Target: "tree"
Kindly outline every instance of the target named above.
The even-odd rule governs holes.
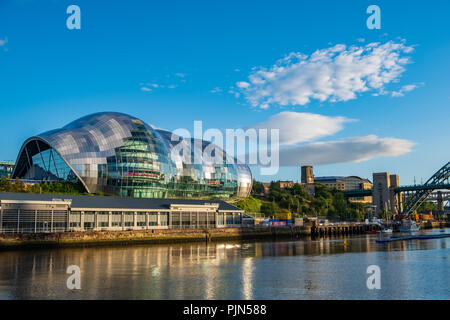
[[[260,211],[261,205],[261,201],[251,196],[250,196],[246,199],[240,199],[235,205],[240,208],[244,210],[247,213],[259,213]]]
[[[262,183],[255,180],[253,180],[252,189],[252,193],[255,194],[260,194],[264,193],[264,188]]]
[[[387,210],[382,210],[381,209],[380,214],[382,218],[382,219],[389,220],[393,217],[393,213],[391,211]]]
[[[300,183],[295,183],[292,189],[292,191],[293,195],[298,196],[303,198],[307,196],[307,193],[303,185],[299,184]]]
[[[421,203],[417,210],[417,213],[427,213],[431,212],[436,211],[438,210],[438,206],[434,203],[430,201],[423,201],[425,202]]]
[[[278,209],[276,204],[274,203],[276,202],[270,202],[268,203],[263,203],[261,206],[261,213],[263,213],[270,216],[274,216],[276,214],[277,210]]]
[[[10,180],[3,176],[2,176],[0,180],[0,191],[3,192],[10,192],[12,191],[12,187],[11,182]]]

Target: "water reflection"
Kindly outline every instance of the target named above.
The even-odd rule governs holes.
[[[143,246],[6,252],[0,253],[0,299],[223,299],[374,299],[421,298],[450,299],[448,272],[450,265],[449,252],[450,238],[376,244],[374,234],[355,237],[271,242],[222,243],[196,243],[176,245]],[[378,264],[382,271],[382,290],[367,290],[366,285],[366,267],[372,264]],[[70,265],[78,265],[81,270],[81,290],[69,290],[66,286],[66,268]]]

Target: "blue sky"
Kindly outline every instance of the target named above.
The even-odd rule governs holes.
[[[372,172],[387,171],[399,174],[402,185],[425,180],[450,159],[448,144],[450,134],[446,127],[449,118],[450,50],[448,13],[450,9],[449,1],[432,1],[425,4],[414,1],[131,1],[64,1],[0,0],[0,106],[2,117],[0,129],[1,160],[14,160],[23,141],[30,136],[62,126],[75,119],[89,113],[104,111],[117,111],[130,114],[156,126],[171,130],[182,128],[193,129],[193,120],[202,120],[204,128],[247,128],[267,121],[281,112],[320,114],[329,118],[340,117],[357,120],[344,123],[341,129],[320,138],[296,143],[302,145],[376,135],[377,139],[394,138],[414,145],[400,155],[388,156],[396,151],[373,150],[370,161],[333,163],[333,155],[328,156],[330,163],[315,166],[315,175],[358,175],[371,178]],[[364,47],[375,42],[381,45],[392,42],[414,49],[401,55],[410,59],[395,79],[383,85],[384,94],[375,95],[380,88],[355,93],[355,98],[346,100],[329,97],[322,101],[312,98],[308,103],[298,104],[291,98],[285,106],[275,102],[267,108],[251,105],[250,100],[264,89],[252,83],[249,91],[238,87],[237,83],[250,82],[249,76],[262,68],[269,69],[289,53],[298,52],[309,56],[319,49],[328,50],[337,45]],[[81,7],[81,30],[69,30],[66,26],[66,9],[71,3]],[[381,9],[381,30],[368,30],[366,7],[376,3]],[[256,177],[262,180],[288,179],[300,180],[300,169],[295,167],[282,167],[275,177]],[[271,92],[276,96],[278,85],[296,83],[295,73],[291,78],[281,76]],[[397,98],[394,93],[409,85],[415,88]],[[304,90],[303,82],[294,92]],[[307,81],[316,79],[312,75]]]

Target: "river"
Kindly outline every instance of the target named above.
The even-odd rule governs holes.
[[[396,242],[381,244],[376,243],[377,235],[362,235],[358,236],[282,241],[255,241],[219,243],[192,243],[168,245],[141,245],[108,247],[30,250],[0,252],[0,299],[450,299],[450,238]],[[66,283],[69,276],[66,272],[70,265],[80,266],[81,289],[68,290]],[[366,268],[371,265],[377,265],[380,269],[380,289],[368,289],[366,283],[369,275]],[[422,233],[450,233],[450,229],[434,229]]]

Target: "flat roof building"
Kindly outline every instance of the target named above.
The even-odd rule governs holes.
[[[146,199],[119,197],[43,194],[18,193],[0,193],[0,233],[28,233],[103,230],[113,231],[153,229],[190,228],[212,228],[237,227],[241,226],[244,211],[222,200],[168,199]]]

